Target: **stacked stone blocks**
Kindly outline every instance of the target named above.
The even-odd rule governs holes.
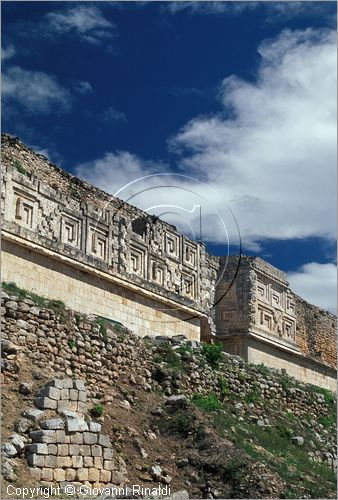
[[[27,448],[27,459],[31,474],[36,480],[56,483],[71,482],[105,484],[110,483],[114,466],[112,446],[109,437],[101,433],[101,423],[91,421],[87,422],[84,417],[87,412],[87,395],[84,381],[76,379],[55,379],[42,389],[35,400],[35,405],[41,410],[53,410],[58,414],[53,418],[44,420],[39,416],[40,429],[30,432],[32,443]],[[36,409],[25,411],[36,416]]]

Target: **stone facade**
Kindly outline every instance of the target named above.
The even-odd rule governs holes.
[[[234,257],[229,258],[223,273],[223,259],[220,266],[221,280],[217,288],[216,304],[216,314],[217,336],[222,342],[226,351],[241,355],[246,361],[254,363],[263,363],[269,366],[283,369],[300,380],[335,390],[336,382],[336,316],[306,302],[291,291],[284,273],[258,257]],[[233,284],[228,287],[236,274]]]
[[[184,333],[190,338],[200,338],[200,321],[203,317],[206,331],[215,329],[212,321],[208,322],[209,314],[214,298],[214,288],[217,271],[217,259],[208,255],[203,244],[193,241],[178,233],[174,227],[89,185],[53,166],[17,141],[3,135],[2,174],[2,195],[3,281],[13,281],[14,275],[17,285],[43,295],[63,300],[70,306],[84,313],[95,312],[120,322],[131,328],[137,328],[141,335],[149,334],[158,324],[162,334]]]
[[[336,317],[331,314],[305,302],[289,289],[285,274],[259,258],[243,257],[218,258],[207,254],[204,244],[193,241],[178,233],[175,227],[148,214],[68,174],[8,135],[2,135],[2,281],[14,281],[18,286],[49,298],[61,300],[70,308],[85,314],[93,313],[118,322],[142,336],[157,334],[169,337],[180,334],[191,340],[220,340],[228,352],[239,354],[248,361],[285,369],[296,378],[334,389],[336,358]]]

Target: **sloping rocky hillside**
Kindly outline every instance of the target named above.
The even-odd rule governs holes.
[[[7,484],[32,486],[40,484],[49,487],[58,481],[65,486],[67,473],[77,485],[83,482],[100,487],[109,484],[124,486],[141,485],[148,488],[160,485],[170,487],[172,498],[336,498],[335,466],[336,462],[336,399],[330,392],[316,387],[304,385],[276,370],[246,364],[242,359],[222,352],[219,346],[187,342],[181,335],[171,339],[163,337],[140,338],[117,323],[93,316],[85,317],[66,308],[61,302],[51,301],[28,293],[12,284],[4,284],[2,295],[2,451],[3,497],[7,496]],[[79,385],[83,393],[82,380],[87,391],[86,407],[80,407],[88,429],[99,429],[111,441],[113,474],[93,474],[89,480],[87,471],[80,473],[66,461],[60,462],[57,475],[47,471],[44,477],[32,475],[30,454],[38,449],[32,445],[48,426],[68,426],[66,410],[53,403],[52,408],[44,407],[40,396],[53,385],[58,391],[65,379]],[[31,419],[32,410],[42,403],[43,416]],[[102,470],[101,460],[93,458],[93,467]],[[52,446],[46,453],[54,454]]]

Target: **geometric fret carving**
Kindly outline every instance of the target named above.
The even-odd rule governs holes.
[[[29,228],[33,228],[34,205],[34,200],[24,197],[20,195],[17,195],[16,203],[15,208],[15,219],[19,221],[23,225]]]
[[[103,260],[106,260],[107,256],[108,243],[107,238],[107,233],[98,229],[98,228],[91,227],[90,230],[91,234],[89,242],[90,242],[90,252],[97,257]]]
[[[151,260],[150,267],[151,271],[150,280],[162,286],[164,286],[165,275],[166,273],[166,268],[165,264],[160,262],[156,260]]]
[[[167,254],[171,257],[179,258],[180,256],[180,240],[179,236],[169,232],[165,232],[165,249]]]
[[[197,265],[197,251],[196,247],[186,242],[184,242],[183,253],[183,262],[184,264],[195,268]]]
[[[136,274],[144,278],[146,269],[145,262],[145,250],[137,247],[131,244],[130,247],[130,273]]]
[[[196,289],[195,291],[196,285],[196,278],[193,276],[189,274],[182,273],[182,283],[181,287],[182,289],[182,293],[190,298],[194,299],[196,295]]]
[[[80,235],[80,221],[77,219],[66,214],[61,214],[61,239],[63,243],[68,244],[79,247]]]

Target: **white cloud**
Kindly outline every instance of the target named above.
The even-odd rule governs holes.
[[[2,77],[2,95],[5,103],[14,103],[19,106],[23,110],[33,114],[46,114],[52,111],[56,113],[64,112],[69,110],[71,102],[71,98],[69,92],[58,83],[54,76],[42,72],[26,70],[16,66],[11,66]]]
[[[10,44],[10,45],[1,48],[1,60],[3,61],[7,60],[11,58],[15,55],[16,51],[14,46]]]
[[[104,157],[93,161],[84,163],[75,167],[76,175],[97,186],[113,194],[115,192],[131,181],[140,177],[151,174],[158,168],[151,162],[147,162],[140,160],[137,156],[125,151],[118,151],[116,152],[107,152]]]
[[[114,107],[110,106],[104,111],[103,116],[103,120],[107,122],[127,121],[125,114],[115,109]]]
[[[243,81],[235,76],[225,78],[220,88],[220,99],[224,107],[225,115],[199,116],[187,123],[171,141],[171,148],[181,154],[180,163],[182,169],[203,178],[207,184],[218,192],[219,200],[227,201],[237,217],[244,243],[248,246],[265,239],[284,239],[314,236],[334,238],[336,229],[335,217],[336,195],[335,185],[336,171],[336,40],[333,32],[308,30],[301,32],[284,31],[277,39],[265,41],[258,49],[261,58],[261,62],[255,83]],[[217,240],[217,236],[210,225],[208,235],[209,241]]]
[[[327,263],[323,264],[312,262],[304,265],[295,272],[289,272],[287,275],[292,290],[311,303],[326,309],[336,314],[337,302],[337,266],[332,263]]]
[[[186,124],[170,142],[171,148],[179,154],[177,163],[181,173],[205,182],[197,191],[206,201],[202,203],[203,239],[211,243],[224,243],[224,231],[214,214],[217,210],[223,219],[232,243],[237,233],[235,224],[226,205],[230,206],[237,220],[245,249],[258,251],[267,239],[281,240],[316,236],[333,240],[336,233],[335,215],[336,203],[336,48],[334,32],[308,30],[300,32],[285,31],[276,39],[265,41],[258,49],[261,59],[255,82],[246,82],[234,76],[226,77],[220,86],[219,97],[222,108],[221,113],[208,116],[198,116]],[[165,166],[143,161],[128,153],[107,153],[103,158],[78,167],[82,176],[112,193],[124,185],[142,176],[165,171]],[[189,209],[195,203],[187,193],[196,190],[196,183],[186,178],[175,178],[174,182],[185,190],[145,191],[143,198],[134,198],[132,202],[142,208],[155,205],[161,199]],[[142,183],[142,189],[164,182],[162,178],[151,178]],[[126,192],[119,195],[125,200]],[[174,180],[167,176],[168,183]]]
[[[75,82],[74,87],[76,92],[77,92],[82,95],[85,95],[91,93],[93,90],[91,84],[87,81],[77,81],[79,82]]]
[[[44,28],[51,33],[62,34],[74,34],[83,40],[92,44],[101,44],[114,36],[116,31],[116,26],[104,16],[99,7],[92,5],[79,4],[74,6],[48,13],[45,17],[47,24]]]
[[[230,2],[224,1],[179,1],[169,2],[163,7],[172,14],[175,14],[184,11],[191,14],[216,15],[226,13],[238,14],[244,11],[256,8],[261,3],[254,0],[249,0],[245,2],[234,1]]]

